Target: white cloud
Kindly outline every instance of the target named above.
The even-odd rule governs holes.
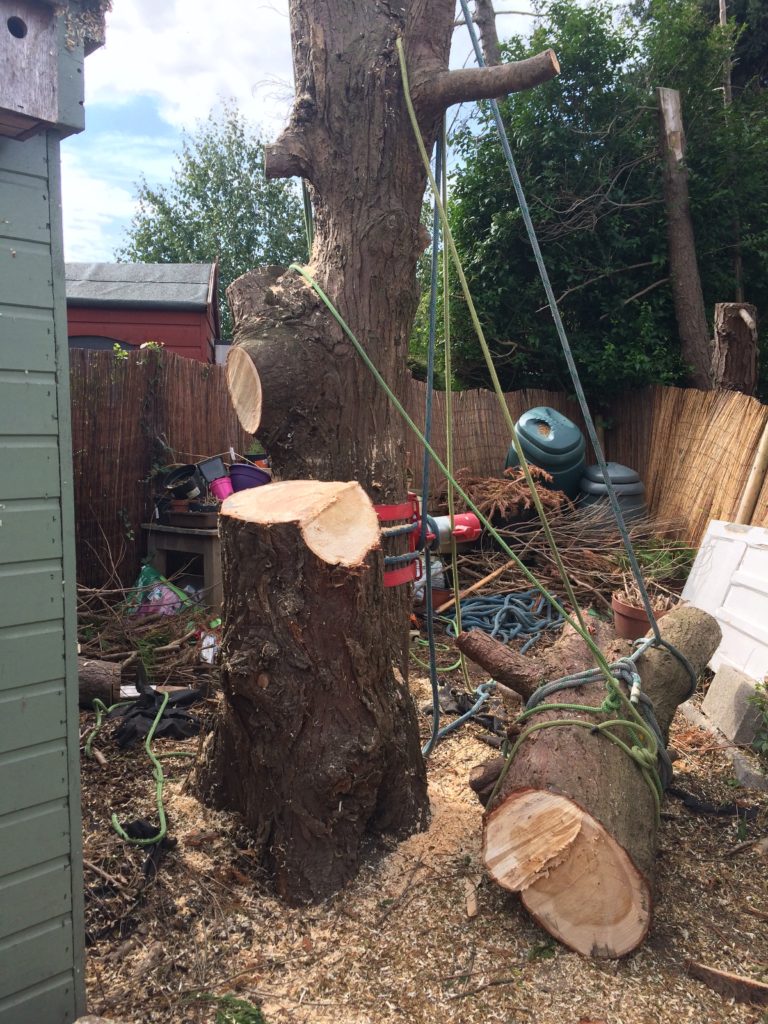
[[[142,95],[156,99],[162,117],[176,127],[190,127],[222,99],[233,98],[246,116],[274,134],[290,111],[292,65],[286,0],[246,4],[241,0],[220,0],[214,5],[206,0],[118,0],[108,17],[106,45],[86,61],[86,102],[116,104]]]
[[[77,140],[78,146],[68,144],[62,147],[62,179],[65,257],[72,261],[111,260],[135,209],[135,184],[143,175],[152,182],[168,180],[173,160],[174,138],[164,139],[118,134],[100,133],[89,141],[87,134]]]

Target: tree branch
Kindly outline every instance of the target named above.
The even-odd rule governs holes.
[[[431,117],[458,103],[473,100],[497,98],[512,92],[525,90],[550,80],[561,71],[554,50],[549,49],[533,57],[521,61],[499,65],[495,67],[459,70],[444,72],[425,78],[414,87],[414,100],[421,115]]]
[[[495,67],[501,63],[501,55],[496,23],[496,17],[493,5],[493,0],[475,0],[474,19],[479,31],[482,49],[486,65]]]
[[[295,177],[301,177],[311,180],[311,166],[302,138],[294,131],[289,128],[280,135],[275,143],[264,146],[265,174],[268,179]]]

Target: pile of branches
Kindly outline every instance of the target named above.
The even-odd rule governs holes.
[[[503,478],[474,476],[469,469],[461,469],[456,475],[457,482],[482,514],[495,525],[529,518],[536,513],[531,492],[520,467],[513,467],[506,470]],[[549,489],[552,482],[552,476],[536,466],[530,466],[530,471],[543,507],[548,514],[572,508],[572,502],[563,492]],[[469,511],[466,505],[457,495],[457,507],[459,511]]]
[[[611,593],[622,590],[628,577],[628,563],[621,538],[609,512],[603,506],[595,505],[580,509],[563,509],[547,515],[561,556],[578,601],[585,606],[595,605],[600,611],[611,612]],[[690,570],[695,552],[680,540],[676,524],[658,519],[645,518],[628,524],[631,539],[647,584],[659,607],[668,603],[665,598],[676,599],[681,592]],[[538,518],[499,529],[501,534],[512,549],[546,586],[556,594],[563,596],[562,580]],[[496,548],[487,537],[479,548],[460,557],[459,568],[463,586],[478,581],[507,562],[507,556]],[[518,568],[512,564],[484,589],[486,593],[529,588],[530,584]]]
[[[212,667],[200,659],[200,636],[209,631],[210,612],[198,606],[183,609],[175,615],[158,613],[142,616],[135,615],[129,601],[136,591],[118,588],[90,588],[78,584],[77,597],[78,641],[82,657],[120,663],[125,668],[140,662],[147,679],[155,684],[199,687],[203,678],[211,675]]]

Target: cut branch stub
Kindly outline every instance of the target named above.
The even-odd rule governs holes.
[[[380,534],[376,512],[361,487],[354,482],[285,481],[232,494],[222,505],[222,515],[254,524],[270,525],[296,523],[307,546],[323,562],[350,567],[362,564],[367,554],[379,545]]]
[[[519,61],[489,67],[464,69],[441,72],[429,78],[416,79],[413,90],[415,104],[421,117],[429,118],[441,113],[454,104],[475,100],[499,98],[513,92],[526,90],[549,81],[559,73],[560,66],[555,53],[551,48],[532,57]]]

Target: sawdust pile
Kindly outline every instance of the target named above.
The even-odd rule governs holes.
[[[371,858],[354,883],[322,905],[291,910],[272,896],[250,850],[248,836],[233,816],[207,810],[183,792],[188,767],[168,762],[167,811],[176,846],[165,855],[156,878],[142,888],[143,853],[127,849],[108,828],[109,813],[152,815],[153,797],[149,771],[142,751],[119,753],[102,743],[110,758],[106,769],[84,764],[84,791],[89,1009],[127,1024],[200,1024],[217,1021],[215,997],[229,994],[261,1005],[267,1024],[508,1024],[531,1021],[537,1024],[680,1024],[685,1021],[757,1024],[764,1019],[756,1009],[728,1002],[684,974],[686,957],[762,979],[768,970],[768,904],[764,862],[751,846],[730,857],[735,846],[766,831],[768,820],[766,799],[733,788],[729,763],[678,719],[678,784],[709,802],[740,801],[761,807],[758,819],[744,825],[731,818],[697,816],[674,800],[667,801],[662,825],[657,908],[650,937],[635,954],[619,962],[588,961],[556,944],[520,907],[516,898],[487,882],[480,860],[481,809],[465,782],[472,766],[490,756],[479,726],[470,724],[438,747],[428,765],[433,818],[429,830]],[[426,679],[413,683],[419,707],[429,699]],[[194,750],[197,740],[164,745]]]

